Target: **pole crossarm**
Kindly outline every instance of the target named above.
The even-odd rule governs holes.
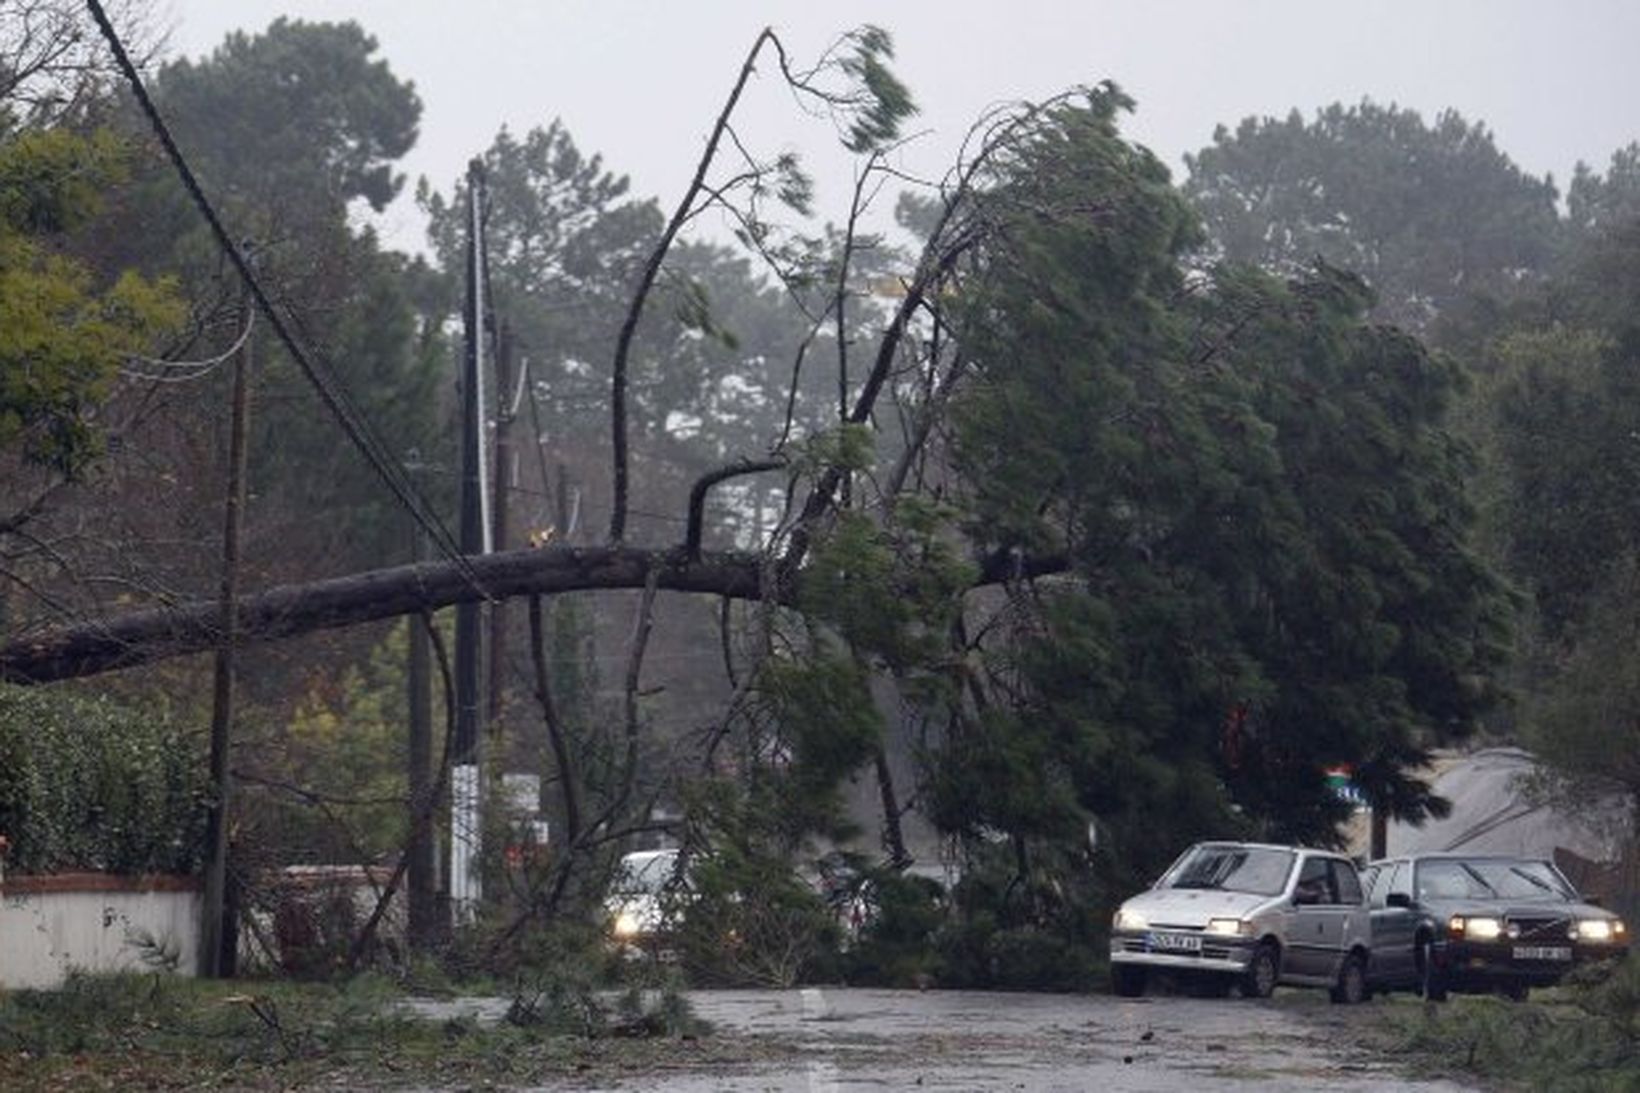
[[[238,640],[259,642],[431,610],[478,599],[601,589],[643,589],[650,569],[656,569],[661,590],[707,593],[734,598],[760,597],[761,558],[750,553],[710,554],[686,562],[679,551],[613,547],[548,546],[467,558],[460,562],[424,562],[312,582],[277,587],[237,599]],[[219,601],[207,600],[56,628],[0,644],[0,681],[29,684],[86,676],[214,649],[221,640]]]

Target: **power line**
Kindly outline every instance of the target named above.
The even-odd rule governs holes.
[[[440,551],[457,565],[472,588],[486,595],[479,577],[451,534],[408,479],[401,464],[390,455],[338,381],[305,352],[267,296],[244,254],[231,238],[181,152],[107,16],[99,0],[85,0],[124,77],[196,207],[207,222],[220,249],[225,253],[283,344],[348,437],[400,503],[427,532]]]
[[[133,354],[126,356],[126,366],[121,368],[121,374],[128,378],[157,383],[180,383],[199,379],[209,375],[231,358],[244,346],[250,335],[254,324],[255,310],[247,310],[243,329],[230,347],[214,357],[192,361],[178,361]],[[152,373],[139,370],[135,365],[157,369],[160,371]]]

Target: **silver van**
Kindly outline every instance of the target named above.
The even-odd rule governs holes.
[[[1334,1001],[1354,1004],[1368,996],[1367,971],[1370,949],[1370,916],[1356,868],[1348,858],[1332,852],[1298,847],[1233,842],[1203,842],[1186,849],[1150,889],[1125,901],[1115,913],[1110,944],[1111,983],[1118,996],[1142,995],[1152,972],[1184,973],[1201,979],[1225,993],[1237,986],[1245,997],[1267,997],[1278,983],[1329,987]]]

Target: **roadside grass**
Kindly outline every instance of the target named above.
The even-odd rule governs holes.
[[[1448,1078],[1500,1089],[1589,1093],[1640,1090],[1640,1045],[1630,1021],[1600,1005],[1601,996],[1576,987],[1534,992],[1531,1002],[1517,1003],[1494,997],[1455,997],[1445,1004],[1427,1004],[1413,998],[1380,1006],[1376,1040],[1384,1051],[1395,1056],[1414,1076]]]
[[[581,1079],[746,1062],[747,1044],[707,1037],[675,989],[609,996],[572,986],[558,991],[546,985],[516,997],[505,1019],[489,1024],[465,1016],[441,1021],[411,1014],[403,1005],[408,995],[391,979],[368,975],[335,984],[265,980],[199,981],[152,973],[72,977],[61,990],[0,992],[0,1089],[53,1091],[140,1088],[282,1089],[317,1084],[333,1088],[385,1088],[438,1085],[517,1084],[567,1077]]]

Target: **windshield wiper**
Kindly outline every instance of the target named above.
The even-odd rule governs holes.
[[[1460,862],[1460,867],[1485,889],[1492,894],[1493,898],[1501,898],[1497,889],[1492,885],[1478,872],[1468,864]]]
[[[1553,893],[1554,889],[1548,884],[1541,879],[1532,875],[1518,866],[1509,866],[1510,872],[1526,880],[1541,890]]]

